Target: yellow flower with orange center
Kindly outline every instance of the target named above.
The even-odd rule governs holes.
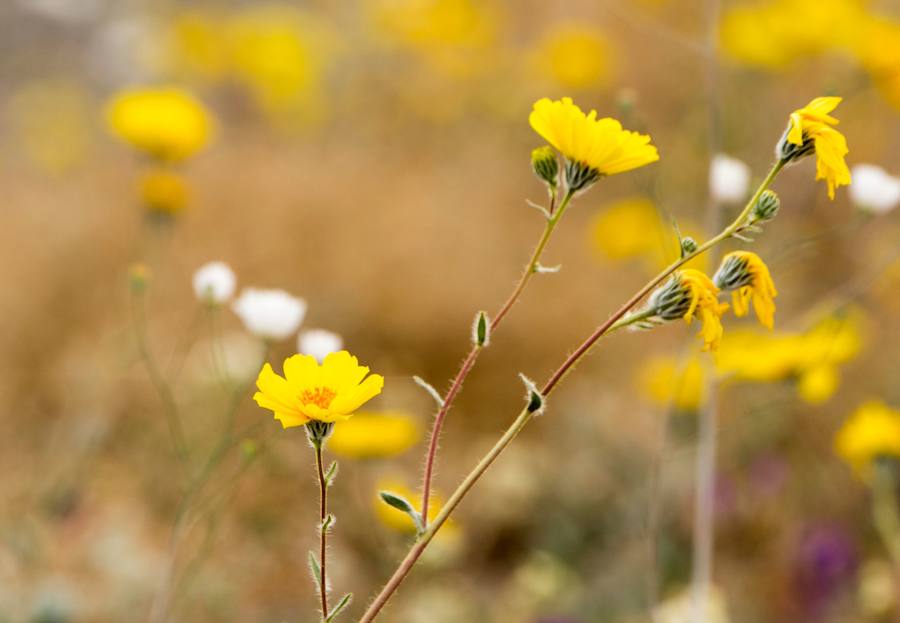
[[[344,350],[326,355],[321,365],[314,356],[297,354],[286,359],[283,365],[284,377],[275,373],[270,364],[266,363],[260,372],[257,381],[258,392],[253,396],[258,405],[273,412],[284,428],[304,425],[311,421],[330,423],[346,420],[366,402],[379,394],[383,388],[384,378],[376,373],[368,376],[369,368],[358,364],[358,359]]]
[[[770,329],[774,326],[775,303],[773,299],[778,295],[767,266],[757,254],[747,251],[736,251],[725,256],[713,279],[714,284],[722,290],[733,292],[733,304],[735,315],[741,318],[748,313],[751,300],[757,317],[762,325]]]
[[[813,100],[806,106],[791,113],[788,127],[778,149],[778,157],[785,161],[790,161],[808,155],[814,151],[817,158],[817,180],[823,179],[827,181],[829,197],[833,200],[837,186],[851,184],[851,175],[844,158],[849,151],[845,137],[832,126],[838,125],[839,120],[829,114],[838,106],[843,98],[837,97],[820,97]]]
[[[580,167],[586,170],[579,173],[583,177],[588,174],[592,177],[591,182],[601,175],[611,175],[631,170],[659,160],[657,148],[651,144],[649,136],[623,129],[619,121],[611,118],[597,119],[597,112],[593,110],[586,115],[568,96],[556,101],[544,98],[535,103],[529,118],[530,126],[567,159],[567,177],[570,189],[577,190],[581,187],[573,188],[573,168]]]

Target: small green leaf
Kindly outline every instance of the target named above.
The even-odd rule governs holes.
[[[322,522],[319,529],[323,532],[327,532],[335,522],[335,516],[332,514],[328,514]]]
[[[324,476],[326,487],[331,487],[337,475],[338,471],[338,463],[335,461],[333,461],[325,472]]]
[[[308,553],[308,564],[310,572],[318,590],[322,590],[322,585],[321,568],[314,552],[310,551]]]
[[[337,616],[349,605],[353,597],[352,593],[348,593],[343,596],[330,612],[328,616],[325,620],[325,623],[331,623],[336,620]]]
[[[390,506],[407,514],[414,522],[417,532],[420,533],[424,531],[424,527],[421,514],[415,510],[411,504],[404,497],[388,491],[380,491],[380,496],[383,501]]]
[[[473,324],[472,333],[472,339],[475,346],[482,347],[487,346],[490,339],[490,324],[488,318],[487,313],[483,311],[479,311]]]
[[[527,407],[528,412],[536,415],[540,415],[543,413],[545,406],[544,398],[534,382],[523,374],[520,373],[519,375],[526,387],[527,393],[526,395]]]

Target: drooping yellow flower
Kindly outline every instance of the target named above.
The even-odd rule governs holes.
[[[845,137],[833,127],[840,122],[830,114],[843,99],[839,97],[820,97],[813,100],[806,106],[791,113],[784,140],[779,150],[782,158],[787,160],[808,154],[809,147],[813,147],[817,160],[817,180],[822,179],[827,181],[829,198],[833,199],[838,186],[851,184],[851,175],[844,158],[849,151]]]
[[[259,406],[273,411],[276,419],[280,420],[284,428],[303,425],[312,420],[329,423],[347,420],[360,406],[380,393],[385,379],[379,374],[368,375],[369,368],[358,364],[357,358],[343,350],[326,356],[321,366],[313,356],[296,354],[286,359],[283,366],[285,377],[275,374],[270,364],[266,363],[260,372],[257,381],[258,392],[253,397]]]
[[[585,166],[599,175],[610,175],[623,172],[643,166],[659,159],[656,147],[651,144],[649,136],[625,130],[617,120],[610,118],[597,119],[597,113],[593,110],[586,115],[568,96],[556,101],[544,98],[535,103],[529,118],[530,126],[569,161]]]
[[[138,182],[139,195],[144,206],[150,212],[172,216],[184,210],[189,200],[189,192],[188,187],[182,176],[175,172],[161,167],[147,169],[141,176]]]
[[[329,440],[329,449],[339,455],[350,458],[361,459],[390,458],[401,454],[409,449],[418,441],[421,431],[417,421],[406,413],[398,411],[386,411],[384,412],[359,412],[351,419],[336,426]]]
[[[723,328],[721,322],[721,316],[728,310],[728,305],[717,300],[719,290],[707,275],[696,269],[682,269],[679,275],[681,284],[690,295],[690,304],[684,318],[689,324],[696,315],[701,321],[701,335],[704,342],[704,350],[717,350],[723,334]]]
[[[108,125],[115,135],[135,148],[159,160],[173,162],[182,160],[195,154],[208,143],[213,127],[213,122],[206,108],[194,96],[178,88],[169,87],[154,89],[134,89],[123,91],[114,96],[107,107],[106,114]]]
[[[873,400],[859,406],[836,434],[834,443],[836,452],[845,461],[862,477],[867,477],[871,469],[872,461],[880,456],[900,458],[900,411],[891,408],[881,401]]]
[[[715,285],[724,291],[731,291],[733,295],[733,304],[735,315],[741,318],[748,313],[751,299],[758,319],[763,326],[772,329],[774,325],[775,304],[773,299],[778,295],[768,268],[757,254],[747,251],[736,251],[726,255],[713,278]]]

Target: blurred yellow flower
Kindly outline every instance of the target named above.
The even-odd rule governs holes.
[[[809,145],[813,147],[817,160],[817,179],[823,179],[827,181],[829,198],[833,199],[838,186],[851,184],[851,175],[844,158],[848,152],[846,138],[832,127],[840,122],[829,114],[838,106],[842,98],[838,97],[820,97],[814,99],[806,106],[791,113],[785,137],[788,144],[780,149],[782,156],[797,157],[806,153]]]
[[[719,290],[706,274],[696,269],[683,269],[676,274],[685,293],[690,299],[690,304],[684,318],[689,324],[696,315],[701,321],[701,335],[704,342],[704,350],[717,350],[723,334],[723,329],[720,318],[728,310],[728,305],[718,302],[718,296]]]
[[[209,141],[213,126],[213,122],[206,108],[190,94],[178,88],[169,87],[154,89],[133,89],[120,92],[114,96],[107,106],[106,114],[108,125],[115,135],[135,148],[162,161],[180,161],[193,155],[204,147]]]
[[[138,182],[138,193],[145,208],[151,212],[172,216],[184,210],[189,200],[189,189],[182,176],[177,173],[162,167],[154,167],[142,172]]]
[[[705,386],[702,363],[696,355],[683,362],[671,356],[655,356],[642,363],[638,373],[638,384],[646,396],[656,403],[665,406],[671,405],[680,411],[696,412],[702,404]]]
[[[773,299],[778,295],[768,268],[757,254],[747,251],[736,251],[726,255],[713,278],[714,283],[722,290],[732,292],[735,316],[742,317],[748,313],[751,299],[760,324],[772,330],[774,324],[775,303]]]
[[[173,71],[190,79],[198,78],[209,81],[218,80],[225,76],[229,68],[229,52],[222,21],[217,15],[194,9],[175,16],[169,24],[168,41],[168,53],[172,56],[169,60]]]
[[[432,67],[450,76],[464,77],[485,67],[487,61],[496,56],[488,53],[496,39],[497,19],[492,3],[482,0],[368,0],[368,15],[377,35],[388,44],[416,53]]]
[[[390,458],[403,453],[412,447],[419,439],[421,432],[417,421],[407,413],[398,411],[386,411],[382,412],[358,412],[352,419],[339,423],[335,428],[329,440],[329,447],[334,453],[345,457],[359,459]]]
[[[370,368],[358,364],[358,359],[344,350],[327,355],[321,365],[313,356],[296,354],[286,359],[283,365],[284,377],[276,374],[267,362],[260,371],[257,381],[258,392],[254,394],[254,399],[260,407],[271,410],[285,428],[303,425],[312,420],[328,423],[346,420],[361,406],[381,392],[384,381],[382,375],[372,374],[366,378]]]
[[[563,87],[574,89],[595,88],[604,86],[609,82],[611,49],[605,35],[576,23],[557,26],[548,32],[540,42],[534,57],[534,61],[539,71]]]
[[[798,393],[805,401],[816,404],[826,401],[835,393],[839,385],[839,365],[853,359],[862,348],[863,320],[859,313],[850,313],[842,317],[828,317],[804,332],[760,332],[748,329],[730,331],[719,350],[716,364],[718,373],[723,377],[746,381],[771,382],[782,380],[796,380]]]
[[[836,433],[834,443],[837,454],[855,470],[863,478],[869,475],[872,461],[880,457],[900,457],[900,411],[895,410],[880,401],[872,400],[860,405]]]
[[[624,130],[618,121],[610,118],[597,119],[597,113],[593,109],[587,116],[568,96],[556,101],[544,98],[535,103],[529,119],[532,128],[571,162],[585,166],[600,175],[610,175],[627,171],[656,161],[659,157],[656,147],[650,144],[650,136]]]

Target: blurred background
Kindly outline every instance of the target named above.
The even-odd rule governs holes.
[[[316,546],[317,502],[312,457],[302,429],[284,430],[249,398],[263,350],[227,305],[212,312],[195,297],[191,275],[208,260],[225,261],[243,286],[283,289],[309,304],[303,325],[335,331],[361,361],[386,377],[385,392],[367,407],[373,420],[336,438],[329,454],[341,462],[330,505],[338,519],[329,549],[334,593],[357,595],[344,620],[354,620],[401,559],[413,536],[403,516],[377,503],[377,489],[388,487],[417,499],[423,451],[435,404],[411,379],[416,374],[443,390],[467,350],[471,320],[478,309],[496,310],[513,286],[542,229],[541,215],[525,203],[547,198],[528,161],[541,142],[526,122],[535,99],[566,97],[652,136],[662,160],[638,171],[602,180],[569,210],[543,260],[563,270],[536,278],[482,357],[447,421],[436,476],[437,494],[448,494],[520,410],[523,392],[517,372],[539,380],[674,254],[671,220],[699,240],[740,208],[746,189],[710,200],[710,161],[718,153],[746,162],[752,189],[765,174],[790,112],[822,94],[845,97],[837,113],[850,146],[848,164],[872,163],[900,175],[900,4],[894,1],[820,0],[703,1],[359,0],[344,2],[7,0],[0,5],[0,185],[4,193],[0,237],[0,622],[146,621],[155,602],[172,621],[317,621],[306,558]],[[554,395],[548,414],[534,422],[479,484],[384,614],[384,621],[545,623],[688,621],[683,593],[691,583],[698,412],[714,404],[717,420],[711,622],[894,621],[900,611],[891,561],[872,526],[867,485],[834,451],[834,434],[861,403],[875,399],[900,408],[897,377],[900,342],[900,215],[841,189],[831,202],[809,158],[778,177],[783,210],[751,247],[767,261],[779,291],[775,333],[729,316],[720,355],[699,359],[696,328],[680,324],[607,338]],[[113,119],[109,102],[133,87],[175,88],[191,97],[203,120],[190,152],[166,160],[142,150]],[[183,421],[188,460],[177,458],[165,423],[173,410]],[[275,368],[299,347],[293,334],[267,349]],[[186,491],[210,463],[187,520],[176,522]],[[148,376],[148,356],[166,383]],[[712,403],[704,390],[719,379]]]

